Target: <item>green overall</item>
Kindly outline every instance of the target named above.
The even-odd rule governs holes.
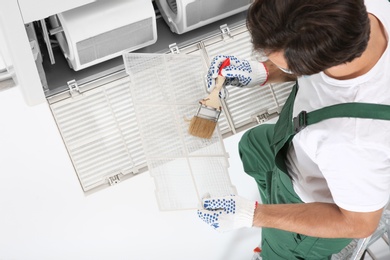
[[[339,117],[356,117],[386,119],[390,119],[390,106],[373,104],[351,103],[337,105],[314,111],[309,113],[301,112],[297,118],[292,118],[294,101],[298,87],[297,83],[293,88],[291,93],[284,106],[276,124],[263,124],[251,129],[244,134],[239,144],[239,150],[244,169],[246,173],[254,178],[258,186],[262,202],[265,204],[280,204],[303,203],[297,194],[295,193],[291,179],[288,174],[285,162],[286,154],[292,139],[297,132],[307,125],[315,123],[328,118]],[[351,239],[332,239],[311,237],[299,234],[271,228],[262,228],[262,256],[264,260],[293,259],[317,260],[324,259],[330,259],[331,255],[340,251],[350,243]],[[379,105],[387,108],[384,112],[377,113]]]

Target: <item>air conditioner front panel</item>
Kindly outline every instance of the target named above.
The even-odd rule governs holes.
[[[229,16],[247,9],[250,0],[221,1],[198,0],[189,4],[185,6],[186,10],[185,9],[186,17],[186,23],[187,27],[192,27],[200,23],[210,21],[215,21],[215,18],[222,19]]]
[[[164,19],[170,27],[171,31],[180,34],[187,32],[205,25],[238,13],[245,11],[250,6],[250,0],[215,0],[211,1],[205,0],[156,0],[157,5]]]
[[[152,44],[157,41],[157,31],[155,13],[151,1],[147,0],[113,0],[109,1],[99,1],[74,9],[58,14],[58,23],[63,29],[63,34],[57,36],[65,56],[74,70],[79,70],[121,55],[122,52],[136,50]]]
[[[101,32],[110,31],[127,24],[133,23],[146,18],[149,17],[155,16],[153,7],[150,1],[146,0],[112,0],[108,1],[104,0],[105,1],[97,1],[93,3],[74,9],[58,14],[62,26],[66,27],[67,32],[70,33],[76,42],[100,34]]]
[[[116,56],[125,50],[131,50],[130,46],[136,46],[139,48],[146,46],[155,42],[155,36],[153,32],[153,21],[151,17],[146,19],[103,33],[76,43],[76,47],[80,65],[84,65],[92,62],[97,64],[101,59],[105,59],[108,57],[114,57]]]

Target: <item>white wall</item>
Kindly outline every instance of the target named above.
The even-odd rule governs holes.
[[[260,229],[243,229],[233,232],[220,234],[210,228],[197,218],[195,210],[164,212],[158,210],[154,192],[153,179],[146,172],[117,185],[87,196],[83,193],[47,104],[30,107],[25,104],[18,88],[14,87],[0,92],[0,260],[91,259],[124,259],[149,260],[153,259],[172,260],[251,260],[252,251],[258,244],[261,238]],[[225,144],[230,156],[230,173],[232,181],[241,196],[255,200],[259,199],[255,183],[243,172],[236,148],[241,134],[225,139]],[[390,253],[387,246],[382,240],[372,246],[378,260],[390,259]]]
[[[251,260],[252,251],[260,242],[260,229],[243,229],[235,232],[220,234],[210,228],[197,218],[195,210],[164,212],[158,210],[154,192],[153,180],[148,173],[144,173],[117,185],[87,196],[83,193],[47,104],[30,107],[25,104],[17,87],[0,92],[0,259],[57,259],[119,259],[220,260]],[[238,190],[239,194],[251,199],[259,199],[254,182],[243,173],[236,149],[239,135],[226,139],[226,147],[230,153],[231,177]]]

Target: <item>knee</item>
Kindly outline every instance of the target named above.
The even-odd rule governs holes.
[[[244,133],[239,142],[238,146],[239,154],[242,159],[245,154],[263,154],[263,152],[260,152],[259,149],[262,150],[266,149],[266,150],[270,149],[270,145],[272,141],[273,131],[275,126],[271,124],[264,124],[248,130]]]
[[[273,134],[274,130],[274,125],[272,124],[264,124],[248,130],[244,133],[239,142],[239,150],[243,149],[241,148],[243,147],[247,147],[249,143],[250,144],[262,143],[266,143],[270,144],[272,141]]]
[[[249,129],[251,130],[246,131],[241,138],[238,144],[239,156],[240,154],[241,159],[246,150],[248,150],[248,147],[251,142],[250,140],[251,138],[250,136],[253,129]]]
[[[263,174],[270,171],[274,168],[274,161],[273,152],[271,148],[270,143],[272,139],[273,131],[273,125],[266,125],[264,124],[251,129],[244,133],[238,145],[240,159],[241,159],[243,166],[245,172],[253,177],[257,180],[264,179]]]

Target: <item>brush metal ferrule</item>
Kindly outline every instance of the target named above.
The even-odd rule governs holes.
[[[221,111],[222,110],[211,107],[206,106],[202,104],[200,104],[195,116],[205,119],[217,122],[221,113]]]

